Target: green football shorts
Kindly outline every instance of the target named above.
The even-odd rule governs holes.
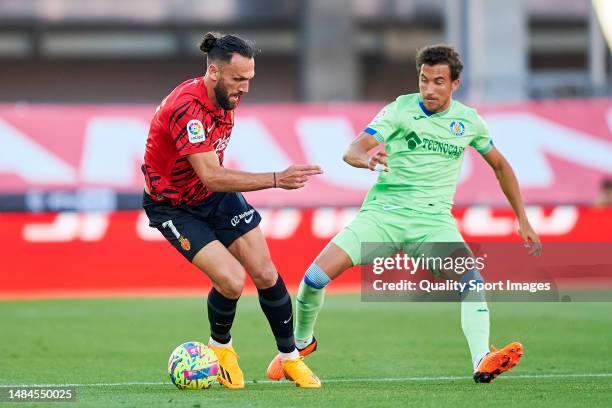
[[[427,256],[448,256],[451,249],[466,248],[463,238],[459,232],[454,218],[450,212],[435,214],[431,214],[405,208],[392,207],[378,204],[362,208],[354,220],[334,237],[332,242],[348,254],[354,265],[369,264],[374,257],[385,256],[392,256],[392,252],[402,250],[411,256],[417,256],[423,254]],[[429,245],[434,243],[457,243],[451,244]],[[381,250],[389,252],[381,254]]]

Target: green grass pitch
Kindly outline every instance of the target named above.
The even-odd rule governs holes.
[[[201,407],[248,406],[259,407],[328,406],[339,407],[418,406],[609,406],[612,394],[612,303],[491,303],[491,341],[499,347],[512,340],[522,341],[527,352],[518,367],[489,384],[476,384],[472,381],[468,349],[461,331],[458,303],[362,303],[357,295],[329,295],[317,326],[319,350],[306,360],[324,382],[321,390],[301,390],[286,382],[272,383],[265,381],[265,370],[275,351],[273,338],[255,297],[246,295],[241,299],[233,331],[234,341],[248,383],[244,390],[227,390],[217,385],[205,391],[180,391],[170,384],[166,370],[168,356],[175,346],[187,340],[206,341],[208,332],[203,298],[164,298],[96,299],[0,302],[0,384],[77,384],[77,403],[36,403],[36,407],[80,406],[93,407]]]

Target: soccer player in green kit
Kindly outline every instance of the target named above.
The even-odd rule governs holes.
[[[494,146],[483,119],[472,109],[452,99],[452,94],[459,87],[462,64],[458,54],[451,46],[435,45],[420,50],[415,60],[419,77],[419,93],[403,95],[382,109],[359,136],[349,147],[343,158],[351,166],[381,172],[377,182],[369,191],[356,218],[330,242],[307,270],[298,292],[295,337],[300,354],[305,356],[316,350],[317,342],[313,335],[316,318],[323,305],[325,286],[352,266],[369,263],[362,259],[361,246],[362,242],[417,243],[464,243],[450,211],[466,147],[473,147],[492,168],[504,193],[517,216],[520,235],[532,253],[539,253],[541,244],[526,216],[517,180],[510,165]],[[469,290],[462,294],[461,311],[461,323],[472,357],[473,377],[476,382],[490,382],[498,375],[514,367],[523,355],[523,346],[516,341],[499,350],[489,350],[489,312],[484,293]],[[284,376],[277,356],[268,367],[268,377],[278,380]],[[475,269],[454,280],[465,282],[472,280],[484,281]],[[371,156],[367,154],[381,143],[385,143],[385,149]]]

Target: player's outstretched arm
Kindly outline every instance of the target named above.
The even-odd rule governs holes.
[[[351,166],[359,168],[365,168],[376,171],[388,171],[387,164],[387,156],[384,150],[378,152],[372,156],[369,156],[368,152],[379,145],[379,143],[373,135],[362,132],[349,146],[342,159]]]
[[[519,233],[526,246],[531,248],[530,254],[540,254],[542,246],[540,239],[531,226],[525,212],[524,206],[517,179],[511,166],[502,154],[494,146],[489,152],[483,155],[484,158],[494,171],[502,190],[512,207],[517,217],[519,224]]]
[[[210,191],[219,192],[242,192],[259,190],[271,188],[296,189],[303,187],[311,176],[322,173],[321,167],[314,165],[292,165],[283,171],[277,172],[254,173],[225,168],[220,165],[219,160],[215,152],[208,152],[191,154],[187,156],[190,163],[198,176]]]

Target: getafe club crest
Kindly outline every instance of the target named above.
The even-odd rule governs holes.
[[[450,124],[450,130],[453,135],[458,136],[463,136],[465,133],[465,126],[462,122],[458,121],[452,121]]]

